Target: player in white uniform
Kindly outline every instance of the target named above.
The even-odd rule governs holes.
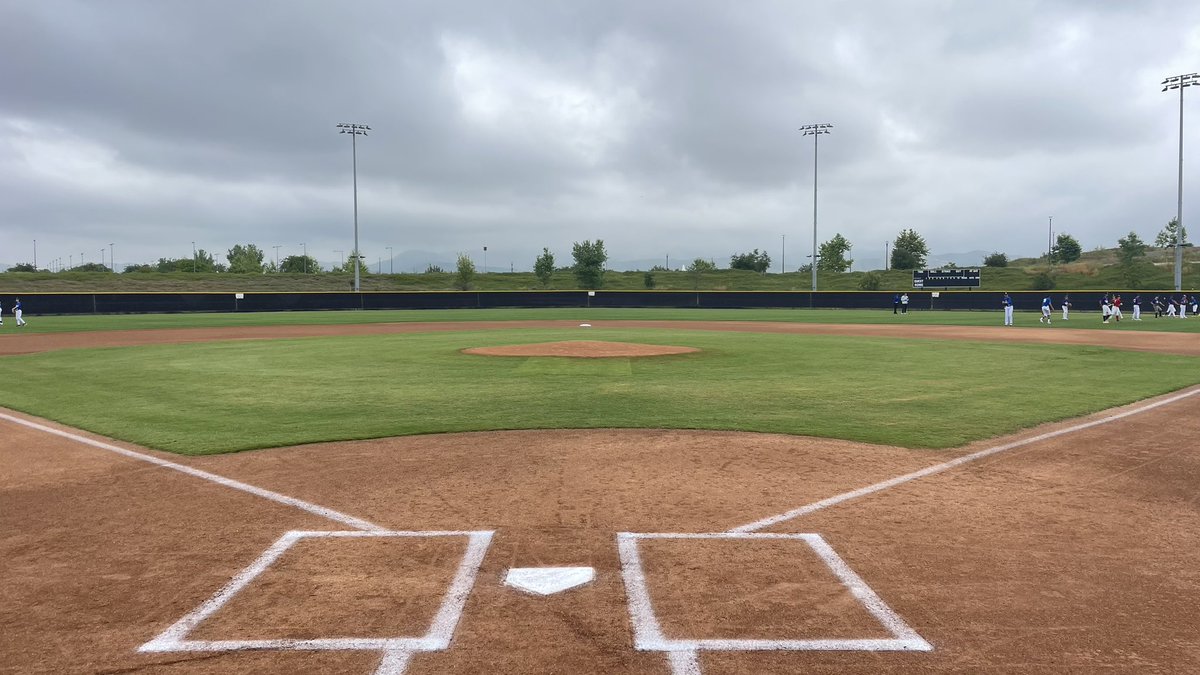
[[[1141,321],[1140,315],[1141,311],[1140,306],[1141,304],[1140,295],[1135,295],[1131,303],[1133,308],[1133,321]]]
[[[1005,292],[1002,299],[1002,303],[1004,310],[1004,325],[1009,326],[1013,325],[1013,302],[1008,292]]]
[[[3,324],[3,310],[2,303],[0,303],[0,326],[4,325]]]
[[[1061,305],[1062,315],[1062,320],[1066,321],[1069,320],[1069,308],[1071,305],[1069,295],[1065,295],[1063,301]]]
[[[22,309],[21,302],[19,298],[17,298],[14,305],[13,310],[16,321],[17,327],[21,327],[27,324],[22,317]]]
[[[1047,325],[1051,325],[1051,312],[1053,308],[1052,302],[1050,296],[1044,296],[1042,303],[1042,315],[1039,319],[1039,323],[1043,323]]]

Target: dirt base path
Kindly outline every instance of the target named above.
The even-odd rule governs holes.
[[[873,324],[857,325],[724,321],[590,321],[592,328],[732,331],[737,332],[935,339],[970,341],[1084,345],[1195,356],[1200,354],[1200,339],[1189,333],[1125,332],[1060,328],[969,327],[951,326]],[[8,334],[0,338],[0,356],[79,348],[116,347],[152,344],[171,344],[223,340],[268,339],[333,336],[540,328],[559,329],[579,329],[579,321],[550,321],[387,323],[377,324],[278,326],[48,333]]]

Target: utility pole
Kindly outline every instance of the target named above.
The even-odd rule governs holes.
[[[1048,234],[1048,238],[1047,261],[1048,263],[1052,261],[1053,237],[1053,230],[1052,225],[1053,217],[1049,215]]]
[[[1200,73],[1192,73],[1168,78],[1162,82],[1164,92],[1173,89],[1179,89],[1179,132],[1177,209],[1175,247],[1175,264],[1174,283],[1176,291],[1182,291],[1182,253],[1183,219],[1182,203],[1183,199],[1183,153],[1184,131],[1183,102],[1183,92],[1186,87],[1200,85]]]
[[[37,241],[35,238],[33,241],[33,265],[35,272],[37,269]]]
[[[195,273],[197,270],[197,255],[195,243],[196,242],[192,241],[193,255],[193,272]]]
[[[352,135],[353,185],[354,213],[354,241],[353,256],[355,260],[354,271],[354,292],[361,292],[360,277],[360,256],[358,236],[358,210],[357,187],[356,152],[356,136],[361,135],[366,136],[371,127],[364,124],[348,123],[341,123],[336,126],[340,129],[339,133]]]
[[[280,272],[279,261],[279,250],[281,247],[281,245],[274,245],[273,247],[275,251],[275,259],[276,273]]]
[[[110,254],[110,268],[114,274],[115,273],[115,269],[114,244],[112,243],[109,244]]]
[[[786,234],[781,235],[781,275],[786,273]]]
[[[813,239],[811,260],[812,284],[812,291],[817,291],[817,267],[818,253],[817,230],[817,199],[818,143],[819,135],[831,133],[832,124],[822,123],[805,125],[800,128],[804,136],[814,136],[814,181],[813,204]]]
[[[306,243],[302,242],[303,267],[304,273],[306,274],[308,273],[307,264],[308,256],[307,258]]]
[[[394,265],[393,246],[387,246],[386,249],[389,253],[389,274],[392,275],[394,274]]]

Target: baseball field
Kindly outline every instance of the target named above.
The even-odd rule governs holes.
[[[1031,312],[1004,328],[998,313],[771,310],[511,310],[30,317],[26,328],[0,330],[0,673],[927,673],[1198,672],[1200,664],[1200,319],[1167,319],[1104,325],[1090,312],[1044,327]]]

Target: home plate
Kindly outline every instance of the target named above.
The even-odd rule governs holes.
[[[511,568],[506,575],[505,584],[529,592],[544,596],[564,591],[591,582],[595,576],[593,567],[543,567],[541,568]]]
[[[581,327],[591,327],[591,324],[589,323],[582,323],[578,326]]]

